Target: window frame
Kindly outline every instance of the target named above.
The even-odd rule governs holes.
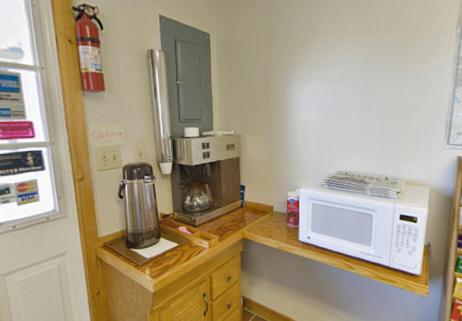
[[[44,170],[49,171],[53,190],[54,210],[15,220],[0,222],[0,233],[3,233],[62,218],[66,216],[64,190],[64,169],[61,162],[69,159],[69,150],[66,132],[58,136],[58,128],[66,128],[64,110],[64,104],[61,83],[61,79],[51,3],[51,1],[33,0],[22,0],[26,2],[28,19],[30,18],[31,34],[34,38],[35,56],[35,65],[21,64],[23,63],[0,62],[0,69],[30,70],[36,72],[39,90],[41,111],[45,138],[43,142],[37,142],[6,144],[0,145],[0,151],[25,148],[44,148],[48,150],[49,166]],[[73,182],[69,182],[69,188],[73,190]]]

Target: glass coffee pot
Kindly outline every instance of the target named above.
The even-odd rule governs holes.
[[[194,213],[201,212],[209,209],[212,200],[210,190],[207,184],[196,183],[192,183],[188,191],[185,196],[183,204],[184,209],[189,212]]]

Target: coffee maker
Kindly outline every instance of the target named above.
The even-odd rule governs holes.
[[[240,136],[221,133],[226,135],[200,137],[199,132],[209,131],[213,128],[212,124],[191,123],[187,122],[188,126],[198,126],[194,127],[184,128],[186,137],[178,138],[172,138],[171,129],[173,123],[178,123],[171,121],[167,77],[165,52],[161,50],[149,50],[148,55],[151,74],[151,87],[157,144],[157,159],[161,173],[165,175],[171,175],[174,218],[183,222],[194,225],[198,225],[240,207],[240,169],[239,165],[240,147]]]
[[[196,226],[206,222],[214,218],[227,213],[241,206],[240,197],[240,167],[239,163],[240,149],[240,140],[238,135],[228,135],[224,136],[183,138],[173,139],[174,151],[174,161],[172,173],[172,190],[174,218],[180,221]]]

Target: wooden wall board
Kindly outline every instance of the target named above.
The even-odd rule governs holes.
[[[447,254],[446,269],[444,300],[442,312],[443,313],[442,320],[449,320],[452,307],[452,300],[453,288],[456,274],[455,269],[456,258],[458,253],[457,246],[457,238],[459,231],[460,233],[459,223],[462,189],[462,157],[458,156],[458,163],[454,193],[451,214],[451,219],[449,227],[448,250]]]
[[[97,226],[88,149],[87,142],[86,122],[82,95],[81,82],[74,26],[74,19],[71,0],[52,0],[52,6],[56,41],[60,71],[62,92],[73,174],[81,243],[83,253],[91,315],[93,321],[105,321],[106,317],[105,296],[104,298],[102,272],[96,254],[96,250],[99,245],[98,241]]]

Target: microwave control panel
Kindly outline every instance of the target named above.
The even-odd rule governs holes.
[[[401,206],[395,206],[395,212],[392,245],[391,258],[390,266],[415,274],[420,274],[421,272],[424,249],[427,215],[427,211],[422,209],[411,209],[401,208]]]
[[[394,239],[394,246],[398,254],[404,254],[407,256],[414,257],[416,253],[418,237],[419,235],[419,228],[412,224],[402,223],[398,223],[396,227],[396,231]]]

